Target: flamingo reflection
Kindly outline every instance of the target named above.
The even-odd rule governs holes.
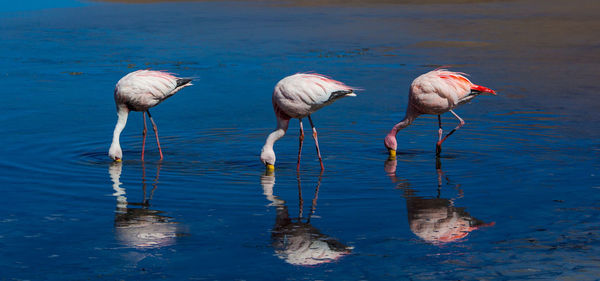
[[[433,198],[429,198],[418,196],[416,190],[410,186],[410,183],[406,180],[397,178],[395,173],[397,163],[395,159],[389,159],[385,164],[385,171],[396,184],[398,188],[404,191],[403,195],[406,200],[409,226],[411,231],[421,239],[429,243],[436,244],[441,244],[460,241],[467,236],[473,231],[482,227],[492,226],[496,223],[487,223],[472,216],[467,212],[464,207],[456,207],[454,202],[458,199],[463,197],[463,192],[457,184],[455,187],[458,193],[458,197],[450,199],[441,198],[442,181],[444,177],[449,182],[448,178],[444,176],[441,166],[441,161],[437,157],[436,167],[438,178],[437,196]]]
[[[311,218],[316,210],[316,205],[319,189],[321,182],[321,175],[319,177],[312,201],[310,212],[305,218],[303,215],[303,201],[300,176],[297,176],[299,199],[299,214],[297,218],[290,217],[286,202],[273,195],[273,188],[275,184],[275,177],[273,171],[267,171],[265,175],[261,176],[261,182],[264,194],[271,203],[270,206],[275,206],[277,213],[276,221],[271,233],[272,244],[278,257],[293,265],[310,266],[333,262],[350,253],[353,247],[346,246],[337,240],[322,233],[310,224]]]
[[[122,244],[128,247],[139,248],[158,248],[174,244],[179,230],[176,222],[172,221],[172,218],[162,215],[163,212],[150,209],[150,202],[157,187],[160,168],[160,163],[157,167],[156,176],[152,184],[152,188],[148,195],[145,174],[145,167],[142,162],[142,184],[143,198],[141,203],[128,202],[125,188],[121,187],[120,177],[122,170],[122,162],[112,162],[109,167],[109,173],[113,183],[114,195],[117,198],[115,220],[115,227],[117,240]]]

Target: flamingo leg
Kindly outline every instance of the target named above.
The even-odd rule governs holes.
[[[147,132],[146,119],[146,114],[147,113],[143,112],[143,126],[144,124],[143,133],[143,141],[142,148],[141,159],[143,162],[144,158],[145,146]]]
[[[313,139],[314,137],[317,152],[321,167],[321,171],[325,170],[324,169],[324,166],[322,161],[322,157],[321,156],[318,142],[317,131],[314,125],[310,115],[308,115],[308,118],[312,128],[313,132]]]
[[[438,141],[436,144],[436,156],[439,156],[441,152],[441,146],[443,131],[441,121],[441,115],[438,115],[438,123],[439,127],[438,134]]]
[[[302,146],[303,148],[304,133],[303,128],[302,121],[300,118],[299,121],[300,132],[299,141],[299,147],[297,163],[297,171],[299,171],[299,168],[301,156]]]
[[[149,111],[145,111],[148,113],[148,116],[153,126],[153,128],[156,138],[156,140],[159,151],[160,156],[160,160],[163,160],[163,156],[162,151],[160,145],[157,129],[157,127],[151,116],[150,112]]]
[[[461,128],[465,123],[463,119],[456,114],[456,113],[451,110],[449,111],[459,120],[459,124],[452,130],[443,138],[437,142],[437,150],[435,151],[440,151],[435,155],[439,156],[439,152],[441,152],[441,144],[451,135],[457,130]],[[442,118],[438,117],[440,121],[440,130],[441,128],[441,119]]]

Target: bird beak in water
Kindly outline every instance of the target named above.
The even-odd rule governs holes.
[[[396,150],[390,149],[389,150],[389,157],[391,158],[395,158],[396,156]]]
[[[117,158],[113,161],[116,162],[122,162],[122,159],[121,158]]]
[[[267,171],[274,171],[274,165],[272,164],[266,164],[266,167]]]

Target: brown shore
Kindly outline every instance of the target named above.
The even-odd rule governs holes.
[[[497,2],[515,1],[513,0],[426,0],[422,1],[418,0],[349,0],[293,0],[287,1],[265,0],[258,1],[250,0],[240,0],[247,2],[259,2],[271,4],[292,5],[298,5],[302,6],[307,5],[313,6],[324,5],[360,5],[383,4],[461,4],[474,3]],[[93,0],[91,1],[102,2],[127,3],[149,3],[172,2],[217,2],[221,0]]]

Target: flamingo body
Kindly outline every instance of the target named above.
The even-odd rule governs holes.
[[[437,153],[439,156],[442,142],[450,135],[464,124],[464,121],[457,115],[452,110],[458,106],[468,102],[480,94],[485,93],[490,93],[496,95],[495,91],[480,85],[473,84],[470,80],[466,78],[464,73],[454,72],[444,69],[436,69],[417,77],[412,83],[410,87],[408,104],[405,118],[399,123],[395,125],[385,138],[385,145],[390,152],[390,156],[395,156],[395,152],[397,148],[396,135],[398,131],[408,126],[420,115],[425,114],[438,115],[439,121],[439,139],[437,145]],[[458,118],[460,122],[458,126],[442,139],[442,132],[440,115],[449,111]]]
[[[418,77],[412,82],[409,93],[411,104],[422,113],[436,115],[445,113],[454,108],[459,104],[459,100],[467,96],[470,92],[471,82],[459,73],[454,73],[443,70],[434,70]]]
[[[291,118],[296,118],[300,120],[300,143],[297,168],[299,168],[299,164],[303,138],[302,118],[308,117],[311,124],[322,170],[323,168],[322,161],[319,150],[316,130],[312,121],[310,114],[342,97],[349,96],[356,96],[352,87],[348,86],[343,83],[319,74],[313,73],[299,73],[284,78],[276,84],[272,97],[273,108],[277,118],[277,128],[267,138],[261,152],[261,161],[270,169],[274,169],[275,157],[273,146],[276,141],[285,135]]]
[[[143,70],[139,70],[130,73],[120,79],[116,85],[114,94],[115,102],[118,106],[123,105],[132,111],[145,111],[157,105],[168,98],[172,96],[182,88],[192,85],[189,79],[184,79],[176,77],[168,73],[159,71]]]
[[[344,96],[356,96],[353,92],[352,88],[342,83],[318,74],[309,74],[299,73],[286,77],[278,82],[274,89],[273,96],[273,102],[275,110],[279,111],[292,118],[303,118],[323,107]]]
[[[145,113],[148,113],[154,129],[159,150],[162,160],[162,153],[158,139],[157,128],[149,112],[150,108],[155,106],[176,93],[181,89],[191,85],[191,79],[179,78],[174,76],[167,72],[146,70],[140,70],[129,73],[119,80],[116,85],[114,92],[114,97],[117,110],[118,120],[113,133],[113,141],[109,150],[109,156],[114,160],[119,162],[122,158],[122,152],[119,141],[119,137],[126,124],[128,115],[130,111],[140,111],[144,112],[144,144],[145,146],[146,125]],[[142,159],[143,161],[144,148],[142,150]]]

